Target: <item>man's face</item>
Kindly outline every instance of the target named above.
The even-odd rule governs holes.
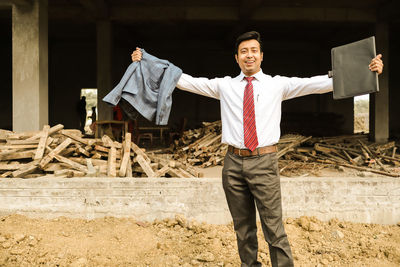
[[[238,49],[237,54],[234,56],[240,68],[245,75],[248,76],[254,75],[256,73],[260,70],[261,63],[263,59],[263,54],[260,49],[260,45],[257,40],[251,39],[252,40],[247,40],[240,43]]]

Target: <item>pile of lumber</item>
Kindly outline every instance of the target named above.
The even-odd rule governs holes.
[[[278,157],[289,160],[295,160],[305,162],[314,162],[355,169],[357,170],[370,172],[393,177],[400,177],[400,156],[397,152],[397,147],[394,141],[381,144],[368,141],[368,136],[363,134],[353,135],[315,138],[300,136],[282,138],[278,145]]]
[[[228,146],[225,144],[221,144],[221,121],[216,121],[214,122],[203,122],[203,127],[192,130],[185,131],[182,137],[175,141],[172,151],[174,154],[173,158],[180,161],[188,163],[192,165],[199,165],[202,167],[208,167],[222,164]]]
[[[0,130],[0,177],[22,177],[26,178],[44,176],[74,177],[95,176],[122,177],[200,177],[203,175],[191,166],[165,157],[157,156],[151,153],[147,153],[131,141],[131,133],[126,133],[123,143],[116,142],[106,135],[100,139],[82,138],[80,130],[65,130],[62,124],[52,127],[45,125],[42,131],[17,133],[5,130]]]
[[[288,135],[282,136],[278,143],[278,151],[277,155],[279,159],[294,160],[301,162],[325,164],[335,166],[340,166],[395,177],[400,177],[400,155],[396,152],[397,148],[394,141],[383,144],[379,144],[368,141],[368,136],[364,134],[349,135],[330,137],[317,137],[297,135]],[[172,151],[174,159],[194,165],[199,165],[203,167],[222,165],[224,156],[227,150],[227,144],[221,144],[221,121],[203,122],[203,127],[197,129],[185,131],[181,138],[175,141]]]

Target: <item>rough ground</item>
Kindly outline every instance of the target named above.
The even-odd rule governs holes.
[[[196,266],[240,266],[236,244],[232,225],[210,225],[188,222],[183,217],[150,223],[136,221],[132,218],[115,218],[109,217],[92,220],[74,219],[62,217],[50,220],[29,218],[19,215],[0,216],[0,266]],[[350,223],[333,220],[322,222],[314,218],[303,217],[298,219],[286,219],[285,226],[293,251],[296,266],[400,266],[400,224],[389,226]],[[262,239],[262,234],[259,230],[259,256],[264,265],[270,266],[267,245]]]

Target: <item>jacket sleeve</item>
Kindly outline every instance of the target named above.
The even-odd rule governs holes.
[[[220,96],[218,86],[218,79],[199,78],[195,78],[187,74],[183,73],[178,81],[177,85],[176,87],[182,90],[209,97],[217,99],[220,99]]]
[[[316,76],[309,78],[296,78],[298,77],[289,78],[285,77],[286,81],[285,82],[286,86],[284,88],[283,96],[283,100],[285,100],[305,95],[314,94],[321,94],[329,92],[333,90],[332,78],[329,78],[328,75],[319,75],[321,76]]]

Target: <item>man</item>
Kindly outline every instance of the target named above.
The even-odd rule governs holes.
[[[280,137],[281,101],[309,94],[332,92],[332,80],[327,75],[308,78],[291,78],[279,76],[272,77],[263,73],[261,69],[261,64],[263,57],[262,45],[259,33],[252,31],[240,35],[236,41],[235,58],[241,70],[240,75],[234,78],[228,77],[211,79],[203,78],[195,78],[183,73],[176,85],[179,89],[219,99],[221,107],[222,133],[222,142],[229,145],[228,151],[225,157],[222,175],[223,186],[230,211],[233,219],[240,258],[243,266],[262,266],[257,260],[257,252],[258,248],[255,203],[258,210],[265,239],[269,245],[272,266],[293,266],[292,254],[282,221],[281,193],[276,144]],[[371,60],[370,70],[381,73],[383,68],[382,55],[378,56]],[[138,48],[131,55],[133,61],[140,61],[141,53]]]

